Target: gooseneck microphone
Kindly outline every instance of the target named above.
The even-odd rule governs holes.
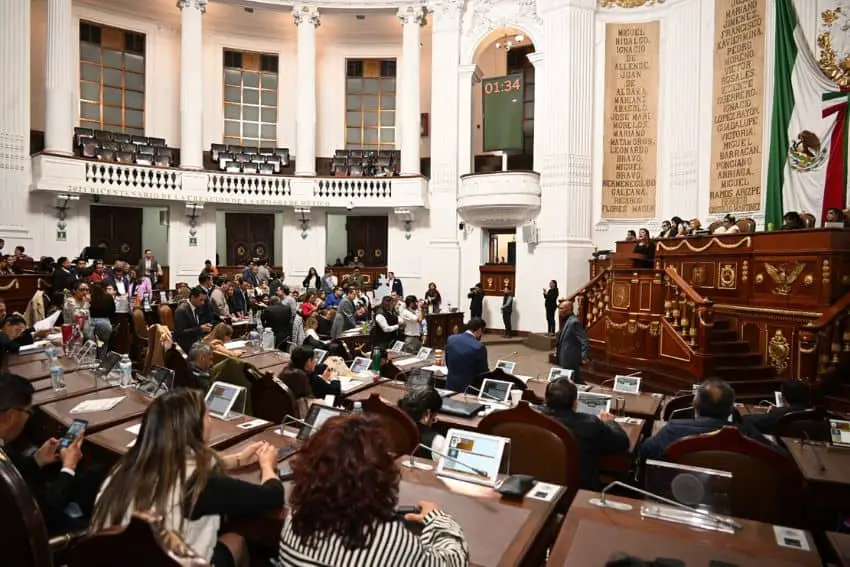
[[[305,428],[312,429],[314,426],[310,423],[306,421],[287,415],[283,420],[280,425],[280,434],[284,436],[284,427],[288,424],[298,424]]]
[[[600,493],[600,497],[590,499],[589,503],[598,507],[609,508],[622,511],[628,511],[632,509],[631,505],[623,502],[607,501],[607,492],[615,486],[619,486],[642,495],[669,505],[705,518],[715,524],[721,524],[736,530],[740,530],[743,526],[736,520],[715,514],[714,513],[687,506],[679,502],[624,483],[620,481],[613,481],[604,488]]]
[[[455,458],[439,452],[419,442],[412,452],[408,456],[408,461],[401,464],[408,468],[414,468],[422,470],[432,470],[433,466],[429,464],[417,462],[414,456],[419,447],[424,449],[439,457],[448,461],[462,466],[477,475],[483,478],[487,478],[488,473],[465,463]]]
[[[823,472],[827,470],[817,451],[815,448],[815,443],[811,439],[807,431],[803,430],[803,434],[806,439],[800,441],[800,445],[807,445],[809,446],[817,464],[820,472]]]

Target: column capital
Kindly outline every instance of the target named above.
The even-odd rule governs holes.
[[[459,75],[465,80],[471,81],[472,85],[480,82],[483,77],[483,72],[477,64],[471,64],[467,65],[462,65],[458,67],[459,71]]]
[[[199,11],[204,14],[208,1],[209,0],[177,0],[176,6],[181,10],[188,8],[192,8]]]
[[[414,25],[425,26],[427,11],[424,6],[417,5],[415,6],[405,6],[398,9],[397,16],[403,25]]]
[[[301,5],[297,5],[293,7],[293,19],[296,26],[307,23],[312,24],[316,29],[320,24],[320,17],[319,10],[315,6]]]

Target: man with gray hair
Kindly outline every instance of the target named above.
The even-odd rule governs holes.
[[[209,369],[213,366],[214,360],[212,347],[206,343],[198,341],[194,343],[191,347],[189,354],[189,363],[192,374],[199,387],[203,390],[207,390],[211,384]]]
[[[556,346],[557,364],[563,368],[573,370],[572,381],[577,384],[584,384],[580,374],[580,366],[589,362],[589,346],[585,330],[581,322],[574,312],[574,303],[570,300],[565,300],[559,304],[559,313],[562,323]]]

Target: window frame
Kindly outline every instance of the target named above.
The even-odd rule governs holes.
[[[398,117],[398,83],[397,62],[395,58],[346,58],[344,63],[345,83],[343,136],[345,149],[350,150],[380,151],[395,150],[397,146],[396,128]],[[349,133],[359,131],[359,142],[349,142]],[[373,93],[367,90],[367,81],[377,81],[376,89]],[[350,124],[350,115],[359,114],[359,125]],[[360,80],[360,87],[351,91],[350,84],[351,80]],[[362,75],[350,75],[349,71],[356,68],[361,69]],[[392,69],[396,75],[383,75],[383,69]],[[391,132],[391,141],[384,141],[384,132]],[[385,105],[385,97],[392,97],[392,106]],[[366,135],[370,132],[374,132],[375,140],[369,140]],[[375,116],[374,125],[367,118],[367,114]],[[374,107],[366,97],[376,97]],[[356,104],[350,104],[352,96],[359,100]],[[377,69],[377,73],[369,71],[369,68]]]
[[[277,132],[279,119],[280,57],[278,53],[254,51],[223,47],[222,54],[222,138],[223,144],[264,148],[277,148]],[[240,54],[241,67],[226,66],[227,52]],[[245,103],[245,90],[257,92],[257,103]],[[228,99],[228,88],[239,88],[239,103]],[[276,71],[264,70],[264,58],[274,58]],[[238,71],[240,75],[239,84],[228,82],[228,71]],[[246,74],[257,74],[256,87],[244,84]],[[257,120],[245,118],[245,108],[257,108]],[[239,134],[228,134],[228,122],[239,124]],[[263,111],[274,110],[274,121],[263,121]],[[274,76],[274,87],[263,87],[265,76]],[[256,125],[256,136],[246,135],[246,125]],[[238,118],[228,118],[228,108],[238,108]],[[246,66],[245,55],[256,59],[255,70],[250,64]],[[264,127],[271,127],[273,136],[269,137],[262,136]],[[264,93],[273,93],[270,99],[274,104],[264,104]]]

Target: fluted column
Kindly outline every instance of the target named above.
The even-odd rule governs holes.
[[[181,68],[180,99],[181,121],[180,158],[181,167],[188,169],[203,169],[203,163],[203,57],[202,18],[208,0],[178,0],[177,5],[181,10]]]
[[[420,171],[420,68],[421,64],[420,41],[420,28],[425,24],[425,12],[422,6],[407,6],[399,9],[397,14],[403,25],[403,35],[401,80],[399,92],[401,107],[397,128],[400,132],[401,157],[400,170],[401,175],[418,175]]]
[[[460,66],[459,71],[458,122],[458,176],[473,172],[472,126],[473,122],[473,91],[481,81],[483,74],[478,65],[474,64]]]
[[[297,29],[298,60],[297,83],[296,145],[295,164],[295,175],[312,176],[316,174],[316,136],[317,120],[316,97],[316,28],[320,25],[319,12],[314,6],[294,6],[293,16]]]
[[[71,0],[48,0],[47,5],[46,88],[45,99],[45,151],[66,154],[72,154],[73,127],[74,123],[75,85],[77,64],[74,60],[72,5]],[[5,0],[1,3],[15,5],[19,2]]]

